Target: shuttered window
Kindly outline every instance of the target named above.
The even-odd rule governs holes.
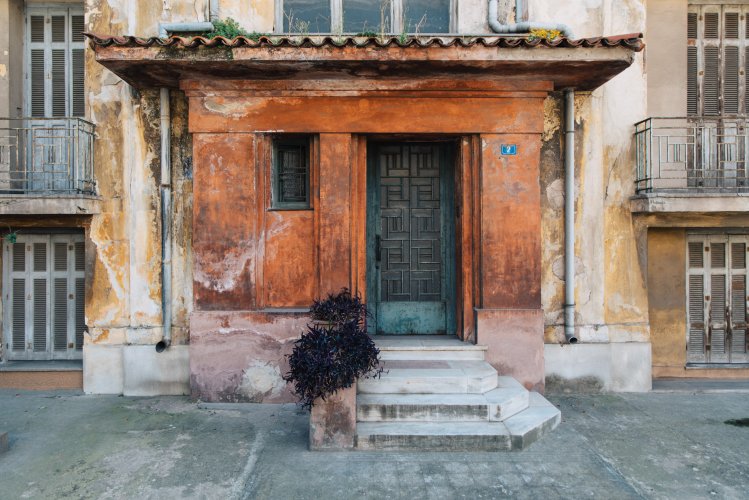
[[[85,259],[83,235],[60,234],[56,235],[19,235],[15,243],[4,242],[3,275],[3,340],[8,359],[25,360],[80,359],[82,350],[85,325]]]
[[[749,5],[716,5],[690,5],[688,14],[687,89],[687,111],[690,116],[713,116],[745,114],[749,109],[747,102],[747,83],[749,76],[749,24],[746,19],[749,14]]]
[[[28,8],[26,23],[26,47],[27,115],[34,117],[53,117],[84,116],[85,96],[84,92],[85,72],[84,49],[84,17],[82,7],[70,8],[38,8]]]
[[[749,356],[747,352],[747,255],[749,248],[749,235],[723,235],[691,235],[688,239],[687,250],[687,361],[691,364],[749,364]]]

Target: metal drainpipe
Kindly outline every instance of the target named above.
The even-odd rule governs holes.
[[[172,338],[171,324],[172,320],[172,220],[171,214],[172,194],[171,188],[170,125],[170,93],[168,88],[160,88],[160,98],[161,168],[160,178],[162,239],[161,244],[162,270],[162,298],[163,338],[155,346],[157,352],[162,352],[170,346]]]
[[[566,342],[573,344],[577,343],[578,339],[575,334],[575,258],[574,251],[575,239],[574,230],[575,216],[574,212],[575,202],[575,190],[574,186],[575,178],[575,160],[574,156],[575,142],[575,120],[574,101],[575,95],[574,90],[565,90],[565,156],[564,160],[565,178],[565,217],[564,221],[565,231],[565,276],[564,331]]]
[[[526,21],[506,24],[499,23],[498,18],[498,0],[489,0],[488,24],[493,31],[500,34],[525,33],[538,29],[553,30],[558,30],[567,38],[574,38],[573,32],[568,25],[560,23],[546,23],[530,22]],[[516,21],[522,11],[522,4],[523,0],[516,0]]]

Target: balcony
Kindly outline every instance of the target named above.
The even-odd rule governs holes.
[[[749,171],[747,167],[747,153],[749,149],[749,134],[746,117],[673,117],[669,118],[649,118],[635,124],[635,143],[636,165],[635,196],[632,200],[632,212],[739,212],[749,210]]]
[[[97,200],[93,160],[94,136],[94,124],[80,118],[0,118],[0,214],[69,214],[92,213],[96,211],[89,201]]]

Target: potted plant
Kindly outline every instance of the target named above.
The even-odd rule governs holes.
[[[383,369],[379,365],[379,351],[366,331],[367,308],[359,296],[344,288],[339,292],[314,302],[310,309],[311,321],[306,330],[295,343],[292,353],[288,356],[289,370],[284,376],[285,381],[292,383],[300,404],[311,411],[310,424],[310,448],[315,449],[337,449],[353,447],[356,417],[356,380],[380,375]]]

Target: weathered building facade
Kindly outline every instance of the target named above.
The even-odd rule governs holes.
[[[709,143],[710,127],[696,126],[696,119],[743,115],[746,23],[743,7],[698,6],[684,0],[657,2],[599,0],[586,2],[452,0],[421,7],[406,0],[368,8],[359,3],[276,0],[40,2],[0,0],[8,25],[0,41],[0,117],[32,119],[3,122],[15,142],[3,144],[0,215],[4,226],[2,363],[6,384],[41,386],[61,377],[91,393],[144,394],[187,393],[212,401],[289,401],[284,359],[307,320],[305,311],[313,299],[346,286],[364,296],[374,312],[373,332],[396,334],[440,333],[488,346],[487,361],[534,390],[550,385],[621,391],[649,390],[652,376],[746,376],[745,292],[740,293],[745,221],[742,193],[745,151],[739,125],[713,135],[733,139]],[[565,91],[574,91],[574,197],[574,329],[575,345],[565,334],[565,112]],[[493,33],[488,16],[492,3],[501,23],[519,20],[568,24],[578,42],[549,42]],[[255,36],[240,42],[193,39],[195,24],[230,17]],[[658,142],[658,124],[634,125],[651,116],[677,116],[667,129],[672,137],[705,139]],[[710,80],[716,50],[736,57],[736,79],[722,67]],[[646,58],[637,35],[599,39],[600,34],[645,33]],[[731,150],[711,164],[709,148]],[[168,41],[148,40],[162,33],[185,35]]]

